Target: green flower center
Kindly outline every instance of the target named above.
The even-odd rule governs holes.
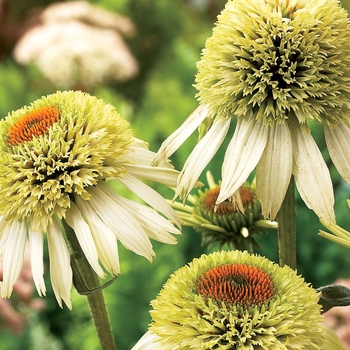
[[[269,274],[258,267],[242,264],[228,264],[226,265],[218,266],[211,269],[204,273],[197,281],[196,287],[198,294],[203,296],[207,300],[211,299],[220,307],[223,302],[229,311],[234,306],[240,306],[245,309],[256,306],[260,306],[271,300],[276,294],[276,290],[273,282]]]
[[[46,133],[50,126],[56,122],[60,119],[60,111],[57,107],[47,106],[42,107],[32,111],[28,114],[19,119],[8,129],[6,142],[8,146],[15,146],[26,142],[31,140],[35,137],[38,137]]]

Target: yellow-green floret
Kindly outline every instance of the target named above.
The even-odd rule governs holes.
[[[121,160],[129,150],[129,146],[132,141],[132,135],[128,122],[121,118],[113,107],[96,98],[81,92],[66,91],[53,94],[42,98],[23,108],[13,112],[0,122],[0,202],[0,212],[10,223],[14,220],[22,221],[28,220],[31,230],[45,230],[55,214],[61,219],[76,196],[88,201],[90,196],[87,189],[105,178],[122,176],[124,171]]]

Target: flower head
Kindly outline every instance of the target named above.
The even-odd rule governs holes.
[[[215,203],[220,191],[220,184],[216,184],[209,170],[207,173],[208,188],[198,192],[198,196],[189,195],[188,200],[192,205],[182,205],[177,202],[172,202],[172,207],[175,208],[182,221],[184,226],[189,226],[202,233],[202,241],[203,245],[218,242],[221,246],[225,244],[235,249],[252,251],[254,246],[259,246],[254,237],[255,234],[264,233],[266,228],[277,228],[277,223],[264,220],[261,211],[261,205],[257,197],[254,185],[246,183],[237,191],[235,200],[227,201],[220,204],[216,207]]]
[[[282,268],[263,257],[235,250],[230,252],[221,251],[195,259],[188,265],[178,270],[170,277],[157,297],[151,304],[153,308],[151,311],[152,321],[149,332],[133,349],[266,349],[324,349],[323,344],[327,336],[324,331],[317,292],[290,268],[286,266]]]
[[[41,98],[29,106],[13,112],[0,122],[0,255],[3,267],[3,281],[1,285],[1,297],[9,297],[22,268],[24,249],[28,240],[30,247],[33,278],[39,294],[45,294],[43,275],[43,233],[47,236],[50,260],[51,280],[56,297],[61,306],[62,298],[70,308],[70,290],[72,282],[69,251],[62,228],[62,220],[72,228],[89,263],[100,277],[105,276],[99,261],[110,274],[117,275],[120,271],[117,244],[118,239],[128,249],[151,260],[154,255],[149,238],[172,244],[177,242],[170,233],[180,233],[165,217],[157,214],[157,210],[179,225],[180,220],[167,202],[156,192],[139,179],[154,180],[174,187],[178,173],[167,162],[156,168],[150,165],[155,153],[148,151],[147,144],[134,138],[128,124],[112,106],[85,93],[69,91],[60,92]],[[125,198],[114,192],[106,182],[113,178],[148,203],[152,208]]]
[[[136,31],[135,27],[129,18],[119,15],[83,1],[66,1],[52,4],[44,9],[40,16],[40,23],[27,31],[15,46],[14,57],[20,63],[25,65],[35,64],[47,80],[57,87],[66,89],[76,87],[87,89],[111,80],[120,81],[126,81],[136,76],[138,72],[138,64],[124,40],[123,35],[132,36]]]
[[[226,151],[222,169],[222,183],[217,205],[234,194],[256,167],[257,192],[262,204],[263,215],[273,220],[276,216],[283,201],[292,173],[303,201],[321,218],[328,223],[335,223],[333,189],[329,172],[309,129],[308,122],[313,120],[324,124],[326,142],[332,159],[342,177],[350,184],[350,122],[349,118],[350,94],[350,26],[346,11],[341,8],[338,0],[229,0],[219,17],[212,35],[207,41],[199,63],[196,84],[200,106],[177,131],[164,142],[155,162],[172,154],[189,135],[199,126],[201,139],[186,162],[178,180],[177,194],[186,199],[195,181],[216,152],[226,136],[232,118],[237,117],[237,125],[232,139]]]

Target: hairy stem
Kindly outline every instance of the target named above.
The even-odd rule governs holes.
[[[73,272],[73,283],[78,292],[87,296],[87,298],[91,315],[100,343],[102,350],[117,350],[112,330],[99,278],[87,260],[81,248],[73,229],[68,226],[65,222],[63,222],[64,230],[71,247],[71,264]]]

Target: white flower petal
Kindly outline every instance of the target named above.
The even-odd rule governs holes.
[[[175,194],[175,197],[179,196],[185,200],[196,183],[201,173],[216,153],[227,134],[230,124],[230,119],[217,118],[211,127],[205,135],[197,144],[186,161],[182,170],[178,178],[178,183]]]
[[[143,335],[137,343],[132,349],[133,350],[175,350],[179,347],[177,346],[173,347],[168,344],[164,343],[157,342],[158,338],[158,336],[148,331]]]
[[[176,234],[181,234],[181,232],[173,226],[170,222],[160,215],[153,209],[144,205],[130,200],[120,196],[120,200],[123,204],[123,207],[128,208],[129,211],[134,213],[135,217],[142,226],[146,232],[149,238],[157,240],[157,241],[169,244],[176,244],[177,240],[169,233]]]
[[[339,173],[346,182],[350,185],[350,129],[342,122],[338,122],[340,123],[331,127],[327,125],[324,126],[324,130],[325,138],[328,150],[332,160]]]
[[[170,187],[176,187],[179,172],[175,169],[156,166],[151,166],[135,164],[126,164],[124,166],[127,172],[128,173],[140,179],[149,180],[164,184]]]
[[[96,273],[98,275],[103,278],[105,274],[102,269],[98,262],[98,256],[95,244],[91,234],[90,227],[83,218],[81,214],[80,209],[71,201],[71,206],[69,210],[67,210],[65,220],[68,225],[73,229],[78,241],[80,246],[82,249],[87,260]]]
[[[134,164],[141,165],[154,166],[153,162],[156,157],[156,153],[153,152],[148,149],[148,143],[134,138],[132,143],[130,146],[131,152],[127,153],[123,159],[124,163],[130,162]],[[160,160],[158,164],[157,162],[157,167],[174,168],[171,163],[169,159]]]
[[[252,118],[238,118],[236,128],[232,139],[229,144],[225,153],[222,169],[222,180],[220,192],[216,202],[217,205],[233,195],[244,183],[259,161],[267,143],[268,131],[268,127]]]
[[[292,153],[292,143],[288,123],[283,123],[269,127],[267,143],[256,169],[256,184],[257,194],[262,205],[262,213],[265,218],[270,217],[271,220],[274,220],[282,204],[289,184],[292,173],[293,156]]]
[[[5,233],[7,237],[4,248],[3,255],[3,281],[1,287],[1,297],[9,298],[13,290],[13,286],[17,281],[22,269],[24,257],[24,252],[27,240],[26,233],[26,223],[24,222],[20,223],[15,220],[10,227],[6,227],[7,233]]]
[[[8,223],[7,219],[6,221],[6,216],[0,216],[0,255],[2,255],[4,246],[5,243],[7,238],[6,233],[4,236],[4,234],[6,231],[6,227]]]
[[[10,230],[8,226],[8,221],[7,221],[5,216],[1,216],[0,219],[0,256],[2,256],[5,248],[8,237],[10,233]]]
[[[198,127],[207,116],[208,112],[207,108],[203,105],[199,105],[192,113],[177,130],[168,137],[162,144],[159,150],[158,150],[156,158],[155,157],[153,165],[159,164],[159,162],[163,161],[169,158],[184,142]]]
[[[132,143],[133,147],[138,147],[136,148],[144,149],[148,151],[149,146],[148,142],[144,141],[145,140],[139,139],[134,137]]]
[[[130,147],[131,151],[124,156],[123,161],[123,162],[127,163],[129,162],[132,164],[136,164],[144,166],[151,166],[156,154],[148,149],[147,147],[139,147],[133,143],[132,143]],[[171,163],[166,163],[169,164]]]
[[[333,187],[329,171],[319,150],[310,132],[304,127],[300,126],[297,120],[289,119],[290,129],[292,138],[293,154],[293,173],[299,193],[306,205],[315,212],[317,216],[327,224],[331,223],[335,223],[335,216],[333,207],[334,201]]]
[[[48,245],[50,264],[50,276],[53,289],[55,296],[60,307],[62,307],[62,299],[70,310],[72,307],[70,294],[70,290],[72,286],[72,271],[70,265],[70,255],[64,238],[60,228],[56,220],[52,220],[52,225],[50,225],[47,234]]]
[[[163,214],[175,223],[180,227],[181,225],[181,220],[177,214],[160,194],[147,185],[136,178],[127,173],[123,177],[118,179],[123,185],[133,192],[143,200],[151,206]]]
[[[107,225],[126,248],[142,256],[144,256],[151,261],[154,254],[149,238],[139,222],[134,217],[133,213],[124,208],[123,204],[120,199],[121,197],[112,190],[104,181],[100,181],[97,186],[90,189],[89,191],[92,195],[90,203],[95,212],[99,215],[103,222]]]
[[[39,295],[41,296],[46,294],[46,290],[45,283],[43,277],[44,272],[43,255],[43,243],[44,239],[43,234],[39,231],[28,231],[29,242],[30,252],[31,267],[34,283]]]
[[[118,252],[117,241],[115,236],[108,226],[104,224],[95,212],[91,207],[89,201],[81,200],[78,196],[77,200],[77,204],[80,209],[83,216],[89,225],[91,230],[92,235],[95,242],[99,258],[103,265],[109,273],[116,275],[120,273],[119,255]]]

